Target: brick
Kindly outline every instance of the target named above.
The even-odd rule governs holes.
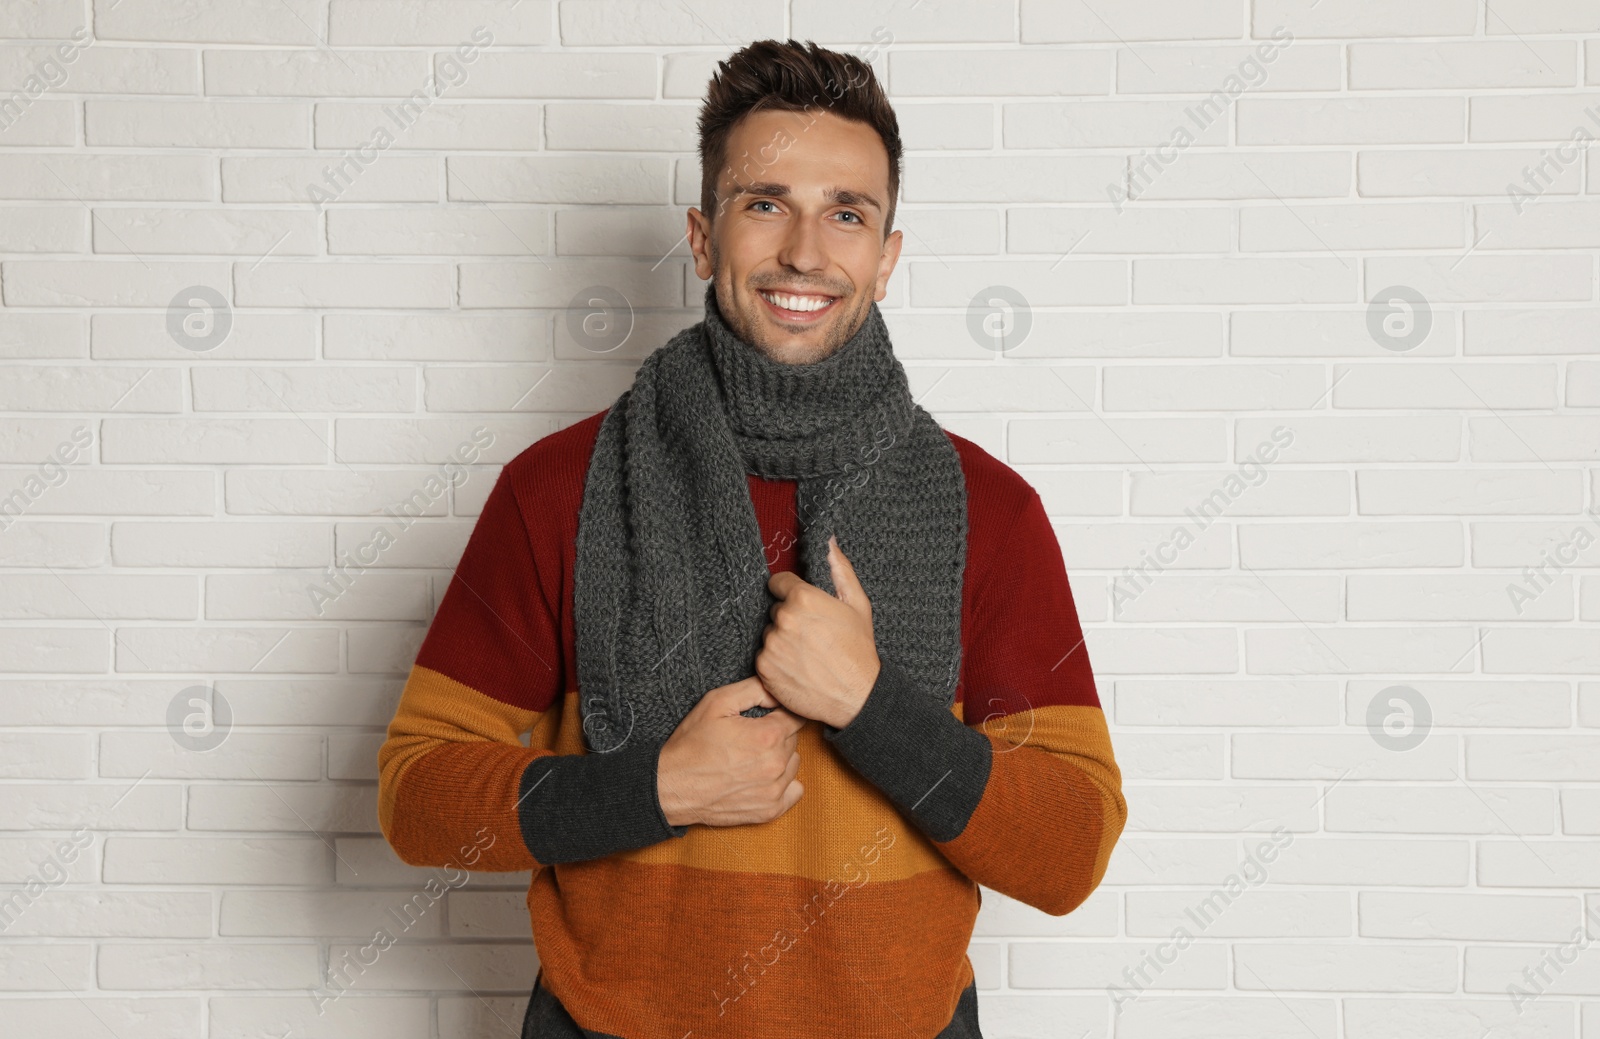
[[[656,96],[658,59],[651,53],[566,52],[556,51],[523,52],[490,50],[481,54],[465,80],[450,90],[451,98],[621,98],[650,99]]]
[[[1576,85],[1577,46],[1563,41],[1500,41],[1404,43],[1353,43],[1349,49],[1349,86],[1351,90],[1376,89],[1410,89],[1453,90],[1507,88],[1530,86],[1553,87]]]
[[[562,4],[558,7],[560,42],[568,47],[618,45],[647,46],[724,44],[726,38],[757,39],[774,37],[783,34],[783,13],[779,5],[770,1],[752,4],[729,0],[705,0],[694,10],[666,7],[644,0],[609,0],[599,4]],[[816,33],[802,33],[797,24],[794,31],[799,37]]]
[[[333,629],[212,627],[124,628],[117,632],[116,668],[117,672],[188,671],[196,670],[246,672],[332,673],[337,667],[339,652],[339,632]]]
[[[450,45],[473,42],[473,32],[482,25],[491,33],[494,46],[523,45],[545,45],[551,43],[552,3],[548,0],[456,0],[446,6],[419,0],[331,0],[329,7],[329,44],[336,46],[363,45],[396,46],[427,44]]]
[[[322,742],[319,736],[244,733],[229,731],[222,746],[213,751],[193,751],[179,745],[170,733],[109,732],[101,734],[99,742],[99,764],[101,776],[134,778],[147,773],[153,778],[195,779],[224,778],[247,780],[286,779],[313,780],[321,775]],[[192,829],[193,799],[197,788],[190,788],[190,809]]]
[[[183,409],[181,372],[177,369],[124,366],[63,367],[47,366],[14,367],[0,391],[0,408],[16,411],[63,411],[178,412]]]
[[[1197,95],[1186,110],[1202,114],[1193,117],[1193,126],[1206,125],[1217,116],[1203,113],[1208,100],[1213,112],[1224,110],[1241,95],[1255,91],[1303,91],[1340,89],[1342,72],[1338,46],[1295,43],[1282,44],[1271,40],[1253,45],[1225,45],[1119,50],[1116,74],[1117,93],[1180,93]]]
[[[371,549],[340,559],[354,564],[336,581],[315,570],[301,574],[211,574],[206,577],[205,617],[212,620],[370,620],[426,622],[431,616],[426,580],[418,575],[374,574],[358,567],[372,555]],[[404,540],[407,533],[392,535]]]
[[[145,943],[129,945],[108,943],[100,946],[96,972],[99,985],[109,989],[204,989],[311,988],[318,982],[317,947],[308,943],[257,945],[212,942],[168,945]]]
[[[1353,0],[1334,9],[1303,8],[1293,0],[1261,0],[1252,7],[1254,36],[1264,36],[1273,26],[1290,24],[1297,36],[1312,37],[1442,35],[1472,35],[1477,25],[1477,5],[1471,0],[1423,0],[1400,8],[1375,0]]]
[[[0,671],[31,673],[47,672],[96,673],[106,671],[109,661],[109,637],[105,631],[86,628],[8,627],[0,630]]]
[[[30,783],[26,785],[26,797],[14,796],[0,800],[0,830],[71,830],[76,828],[130,830],[176,830],[178,826],[182,791],[178,786],[136,779],[131,782],[120,780],[108,782],[57,784]]]
[[[291,418],[225,419],[126,419],[105,419],[102,424],[102,462],[218,464],[223,463],[319,463],[329,460],[327,420]]]
[[[69,68],[71,91],[76,94],[169,94],[194,95],[199,93],[199,71],[191,52],[181,48],[124,46],[109,48],[86,46],[77,53]],[[0,83],[13,85],[21,82],[48,58],[59,60],[50,46],[0,47]]]
[[[1342,519],[1332,523],[1280,523],[1242,526],[1239,533],[1241,563],[1252,569],[1345,569],[1365,567],[1434,567],[1463,565],[1465,537],[1458,522],[1390,523],[1364,520],[1358,525]]]
[[[203,830],[303,832],[378,833],[376,785],[258,786],[204,785],[191,787],[186,824],[192,830]]]
[[[1052,3],[1047,0],[1021,0],[1021,39],[1025,43],[1078,43],[1083,42],[1122,43],[1135,40],[1168,40],[1185,42],[1204,38],[1235,38],[1243,34],[1245,26],[1245,9],[1237,0],[1201,0],[1191,3],[1165,3],[1119,9],[1114,12]]]
[[[199,355],[209,360],[252,360],[313,359],[316,347],[316,317],[312,314],[281,314],[241,311],[234,309],[231,329],[221,343]],[[92,354],[97,359],[140,359],[194,361],[197,353],[185,347],[169,330],[164,312],[139,314],[99,313],[92,315]]]
[[[257,260],[270,252],[272,256],[313,255],[319,251],[320,242],[314,214],[232,206],[220,209],[204,208],[101,207],[94,211],[95,252],[103,254],[173,254],[238,255]],[[243,329],[236,326],[229,339],[240,335]],[[164,321],[160,331],[165,335]]]
[[[34,252],[87,252],[89,215],[78,206],[2,206],[0,210],[0,250],[17,253]]]
[[[1461,208],[1454,203],[1413,203],[1362,204],[1316,203],[1289,205],[1268,204],[1245,206],[1238,211],[1240,251],[1246,252],[1342,252],[1393,249],[1463,248],[1467,243],[1461,223]],[[1295,320],[1307,325],[1322,324],[1328,312],[1277,314],[1266,312],[1246,312],[1235,315],[1235,321]]]
[[[650,204],[664,202],[667,168],[665,160],[657,158],[570,157],[564,156],[508,157],[466,155],[447,158],[447,196],[450,200],[479,203],[500,202],[530,202],[584,204]]]
[[[464,149],[537,150],[541,148],[540,106],[529,104],[465,104],[430,99],[426,107],[415,101],[408,110],[399,103],[372,104],[326,103],[316,104],[315,127],[317,149],[353,149],[374,140],[380,126],[396,138],[395,147],[411,150],[460,150]]]
[[[81,358],[87,356],[88,338],[88,323],[78,314],[42,313],[20,313],[16,314],[0,314],[0,359],[50,359]]]
[[[118,5],[96,13],[95,36],[107,40],[153,40],[257,44],[280,43],[314,46],[317,41],[311,27],[321,21],[319,0],[289,0],[285,4],[271,0],[245,0],[222,9],[204,0],[177,0],[163,9],[129,9]]]
[[[413,263],[297,262],[288,260],[255,267],[237,264],[234,273],[238,305],[246,307],[380,307],[443,308],[451,305],[453,293],[453,271],[447,264]]]
[[[226,567],[317,567],[331,564],[329,526],[321,523],[226,520],[213,522],[153,522],[123,521],[114,523],[110,530],[111,558],[118,566],[207,568]]]
[[[889,53],[890,87],[896,96],[931,96],[952,97],[1036,95],[1102,95],[1110,92],[1112,77],[1112,54],[1107,51],[1085,50],[1073,51],[1016,48],[1004,50],[922,51],[899,49]]]
[[[52,937],[209,938],[212,933],[213,898],[208,892],[147,892],[59,890],[42,899],[5,930],[8,935],[16,937],[48,936]]]
[[[87,779],[90,775],[91,744],[86,734],[30,733],[7,733],[0,733],[0,778]]]
[[[1465,113],[1462,99],[1446,97],[1400,98],[1285,99],[1241,98],[1238,102],[1238,144],[1246,145],[1422,143],[1461,143],[1465,138]]]
[[[1340,260],[1316,257],[1290,258],[1143,259],[1133,260],[1133,303],[1324,303],[1349,301],[1355,292],[1355,268]]]
[[[284,96],[307,97],[338,96],[402,98],[431,86],[428,56],[422,52],[399,50],[383,51],[331,50],[310,48],[294,50],[206,50],[203,55],[205,90],[211,96]]]
[[[85,102],[85,139],[89,146],[179,147],[238,149],[243,148],[305,148],[310,140],[310,107],[300,104],[158,101],[89,101]]]
[[[0,155],[0,199],[100,200],[211,201],[217,196],[215,161],[199,155],[87,155],[32,153]]]
[[[1170,142],[1179,126],[1189,131],[1199,145],[1225,145],[1228,140],[1228,121],[1217,119],[1200,128],[1192,119],[1193,102],[1185,100],[1076,100],[1069,102],[1019,102],[1002,104],[1004,146],[1012,149],[1045,148],[1147,148],[1156,142]]]
[[[227,202],[316,202],[322,197],[312,189],[316,188],[333,195],[328,205],[376,202],[435,202],[440,195],[439,165],[429,157],[382,154],[381,159],[364,165],[343,155],[329,155],[309,158],[225,157],[221,160],[222,201]],[[342,166],[343,170],[330,174],[330,170]],[[331,183],[340,190],[327,187]]]
[[[102,1029],[109,1029],[120,1039],[198,1039],[202,1034],[203,1002],[201,998],[122,997],[97,997],[91,994],[88,998],[0,998],[0,1012],[18,1036],[86,1035]],[[40,985],[42,991],[59,991],[60,984],[52,979],[53,985]]]
[[[1235,958],[1240,969],[1239,988],[1250,990],[1289,988],[1303,991],[1422,992],[1456,992],[1457,956],[1455,949],[1435,945],[1385,946],[1356,950],[1350,944],[1308,943],[1294,945],[1258,943],[1236,945]]]
[[[1326,799],[1327,830],[1332,831],[1381,832],[1413,834],[1551,834],[1553,819],[1553,791],[1525,787],[1487,787],[1479,785],[1470,790],[1460,783],[1445,785],[1404,787],[1395,785],[1338,788],[1329,792]]]
[[[202,284],[218,290],[226,297],[230,281],[225,263],[102,260],[86,261],[39,261],[6,261],[0,268],[4,283],[4,303],[9,306],[104,307],[168,307],[173,300],[175,288]]]
[[[333,848],[313,837],[199,838],[111,836],[105,841],[103,881],[114,884],[327,885],[332,879]]]

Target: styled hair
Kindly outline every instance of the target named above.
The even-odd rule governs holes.
[[[889,170],[885,238],[892,230],[901,175],[902,147],[897,118],[870,65],[857,56],[825,49],[812,42],[766,40],[753,42],[720,63],[710,81],[698,123],[702,180],[700,209],[713,222],[717,211],[717,180],[722,171],[762,166],[773,159],[744,155],[731,162],[726,153],[729,138],[739,119],[752,112],[766,110],[810,112],[817,109],[866,124],[877,132],[888,154]]]

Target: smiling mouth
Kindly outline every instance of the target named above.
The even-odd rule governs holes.
[[[819,294],[804,294],[786,293],[758,290],[757,294],[779,318],[790,323],[807,323],[816,321],[829,312],[838,301],[839,297]]]

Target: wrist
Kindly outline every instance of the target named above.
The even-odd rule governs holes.
[[[659,755],[656,778],[657,782],[657,800],[663,815],[669,826],[678,827],[687,826],[698,821],[697,814],[692,807],[679,793],[679,786],[668,778],[673,772],[669,754],[670,746],[665,746]]]
[[[850,705],[848,711],[825,723],[835,729],[844,729],[860,714],[877,683],[881,670],[881,660],[875,656],[865,674],[864,682],[859,685]]]

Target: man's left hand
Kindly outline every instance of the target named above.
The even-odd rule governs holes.
[[[837,598],[789,571],[770,576],[768,588],[779,601],[773,605],[754,667],[766,687],[789,711],[841,729],[856,717],[877,679],[881,667],[875,644],[871,604],[849,560],[830,535],[828,558]]]

